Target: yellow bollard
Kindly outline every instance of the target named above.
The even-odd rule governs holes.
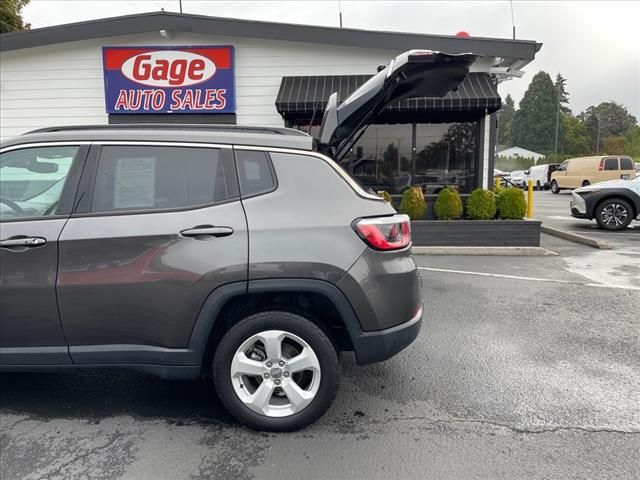
[[[533,180],[529,178],[528,183],[527,208],[527,218],[532,218],[533,214]]]
[[[496,192],[500,190],[501,186],[501,179],[500,177],[496,177],[495,180],[495,188]]]

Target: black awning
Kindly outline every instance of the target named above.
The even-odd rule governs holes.
[[[487,113],[493,113],[501,108],[501,100],[497,88],[488,73],[475,72],[469,74],[455,92],[450,92],[442,98],[425,97],[405,99],[388,106],[378,118],[376,123],[395,123],[469,121],[474,120]],[[320,123],[327,100],[332,93],[338,92],[338,102],[344,100],[369,79],[372,75],[344,75],[340,76],[305,76],[283,77],[275,103],[278,111],[288,122],[303,121],[309,122],[312,117],[315,123]]]

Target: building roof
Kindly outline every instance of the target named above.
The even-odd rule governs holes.
[[[463,37],[384,31],[378,31],[245,20],[166,12],[152,12],[139,14],[107,18],[53,26],[18,32],[7,33],[0,35],[0,51],[8,51],[68,42],[165,30],[224,36],[232,36],[370,48],[404,50],[423,48],[451,53],[467,53],[504,58],[503,64],[520,67],[533,60],[542,44],[534,41],[473,37]]]
[[[496,155],[505,156],[516,155],[514,156],[535,157],[543,157],[546,155],[536,152],[517,146],[505,148],[500,149],[496,149]]]

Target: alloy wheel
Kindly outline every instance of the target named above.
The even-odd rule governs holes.
[[[269,417],[285,417],[300,412],[312,402],[318,392],[321,376],[320,362],[316,354],[307,342],[292,333],[280,330],[266,330],[253,335],[236,350],[231,365],[231,381],[236,395],[248,408],[257,413]]]
[[[605,225],[615,227],[623,225],[626,221],[628,217],[628,212],[625,206],[621,204],[617,203],[611,203],[604,206],[600,214],[602,221]]]

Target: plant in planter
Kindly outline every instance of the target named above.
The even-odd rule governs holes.
[[[527,208],[526,201],[522,190],[515,188],[502,188],[498,193],[496,197],[496,205],[499,218],[504,219],[511,219],[520,220],[524,218]]]
[[[391,203],[392,199],[391,194],[385,191],[379,191],[378,190],[377,195],[383,198],[387,203]]]
[[[434,207],[434,211],[435,215],[438,220],[453,220],[461,218],[463,211],[462,201],[461,200],[460,195],[456,189],[450,186],[447,186],[439,192]]]
[[[492,191],[479,188],[472,192],[467,201],[467,215],[474,220],[489,220],[495,218],[496,210],[496,196]]]
[[[423,218],[426,210],[426,202],[422,190],[418,187],[409,187],[403,192],[401,202],[399,208],[399,212],[403,214],[407,214],[411,220],[418,220]]]

